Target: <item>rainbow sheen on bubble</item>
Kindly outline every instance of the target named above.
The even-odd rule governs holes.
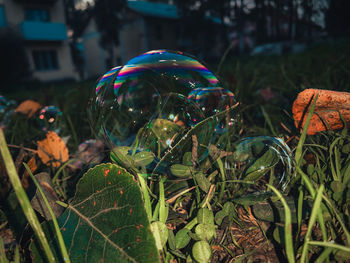
[[[116,76],[116,74],[122,67],[120,66],[118,66],[111,69],[100,78],[97,85],[96,84],[96,89],[95,91],[97,95],[100,92],[101,88],[108,86],[113,80]]]
[[[258,136],[256,137],[247,137],[235,142],[230,150],[232,154],[227,158],[227,162],[231,165],[232,169],[235,170],[234,174],[241,174],[238,179],[246,181],[265,184],[268,183],[273,185],[278,189],[285,192],[293,174],[292,155],[290,148],[282,139],[268,136]]]
[[[128,61],[126,65],[119,72],[114,84],[115,95],[117,94],[122,85],[127,82],[131,86],[137,85],[139,82],[139,78],[143,75],[152,73],[162,77],[172,78],[182,85],[190,89],[201,87],[217,86],[219,82],[216,76],[197,60],[191,56],[178,51],[156,50],[147,52]]]

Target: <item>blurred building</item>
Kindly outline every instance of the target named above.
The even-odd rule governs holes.
[[[115,66],[125,64],[129,59],[152,49],[178,49],[178,44],[177,37],[179,33],[177,24],[179,16],[176,6],[157,2],[137,1],[127,1],[127,8],[122,13],[122,27],[115,30],[119,30],[119,39],[120,43],[118,47],[114,47],[114,58],[110,58],[108,52],[102,48],[100,41],[100,34],[92,15],[81,37],[80,47],[83,51],[85,62],[85,78],[92,78],[97,77],[108,70],[107,65]]]
[[[24,40],[25,48],[29,61],[33,77],[42,81],[53,81],[77,78],[72,61],[67,35],[67,31],[65,23],[64,6],[63,0],[0,0],[0,27],[7,27],[12,28],[18,32]]]

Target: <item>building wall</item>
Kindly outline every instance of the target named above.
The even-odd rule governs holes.
[[[58,43],[52,42],[54,43],[28,43],[26,47],[26,51],[29,61],[31,69],[33,72],[33,77],[42,81],[52,81],[72,79],[78,79],[73,65],[71,59],[70,49],[67,42]],[[33,51],[50,51],[53,50],[57,52],[58,65],[58,69],[52,70],[35,70],[34,62],[33,57]]]
[[[146,18],[148,43],[148,49],[152,50],[157,49],[163,49],[176,50],[178,47],[178,41],[177,41],[179,34],[177,25],[178,21],[169,19]]]
[[[124,25],[121,29],[119,33],[120,47],[121,58],[123,65],[132,58],[145,52],[149,49],[148,39],[147,35],[148,35],[147,29],[145,21],[142,16]]]
[[[72,60],[68,39],[63,41],[37,41],[25,40],[25,47],[33,77],[41,81],[54,81],[68,79],[77,79],[78,75],[75,70]],[[65,23],[64,8],[63,0],[58,0],[44,5],[42,1],[36,3],[34,0],[27,3],[23,1],[23,2],[11,0],[0,0],[4,5],[7,23],[7,26],[20,32],[20,25],[25,19],[25,8],[44,8],[48,10],[50,19],[49,23]],[[33,51],[47,51],[50,50],[56,51],[58,63],[58,69],[44,70],[36,70],[33,55]]]
[[[95,21],[91,19],[88,25],[83,34],[81,41],[83,45],[83,50],[85,62],[85,78],[91,79],[100,77],[102,75],[110,69],[107,65],[107,60],[110,60],[111,65],[110,67],[118,66],[121,62],[119,58],[120,56],[120,52],[119,47],[114,47],[114,58],[109,58],[109,54],[100,44],[100,34],[97,29]]]

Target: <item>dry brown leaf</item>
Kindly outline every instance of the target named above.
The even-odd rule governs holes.
[[[42,108],[42,105],[39,103],[35,101],[31,100],[24,100],[15,110],[15,112],[21,113],[28,116],[29,118],[33,116],[38,110]]]
[[[64,142],[55,132],[51,131],[50,131],[46,134],[46,138],[42,140],[37,142],[38,146],[37,151],[38,155],[44,164],[49,165],[54,167],[58,167],[63,163],[67,161],[69,157],[69,153],[65,143]]]
[[[29,181],[29,175],[26,169],[24,172],[21,180],[23,188],[27,190],[28,189],[30,184]],[[32,156],[30,160],[29,160],[27,164],[30,169],[30,171],[31,171],[33,175],[34,173],[37,169],[36,161],[35,156]]]
[[[43,173],[36,174],[35,177],[39,184],[44,194],[47,199],[52,210],[57,219],[64,211],[64,208],[55,202],[59,200],[54,189],[52,185],[51,178],[49,174],[45,172],[41,172]],[[32,207],[42,215],[45,219],[50,220],[52,219],[48,209],[38,189],[37,189],[35,195],[31,201],[31,203]]]

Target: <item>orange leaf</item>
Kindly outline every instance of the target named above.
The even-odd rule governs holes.
[[[29,118],[33,116],[38,110],[42,108],[42,105],[39,103],[35,101],[31,100],[24,100],[15,110],[15,112],[18,112],[28,116]]]
[[[22,184],[22,187],[23,185],[24,189],[28,189],[30,184],[28,178],[29,178],[29,174],[28,174],[27,170],[25,170],[21,180]],[[29,160],[27,164],[30,169],[30,170],[34,175],[34,173],[37,169],[36,161],[35,156],[32,156],[30,160]]]
[[[311,118],[310,125],[306,134],[313,135],[316,133],[327,130],[327,125],[333,130],[339,129],[343,128],[344,124],[340,117],[340,113],[347,124],[350,125],[350,93],[346,92],[340,92],[328,90],[306,89],[298,95],[297,99],[294,101],[292,110],[296,128],[303,128],[308,114],[311,103],[311,99],[317,94],[320,94],[316,102],[314,113]]]
[[[69,156],[68,150],[64,142],[55,132],[51,131],[50,131],[46,134],[46,138],[42,140],[37,142],[38,146],[37,150],[38,154],[38,155],[44,164],[53,166],[54,167],[59,167],[60,165],[68,160]]]

